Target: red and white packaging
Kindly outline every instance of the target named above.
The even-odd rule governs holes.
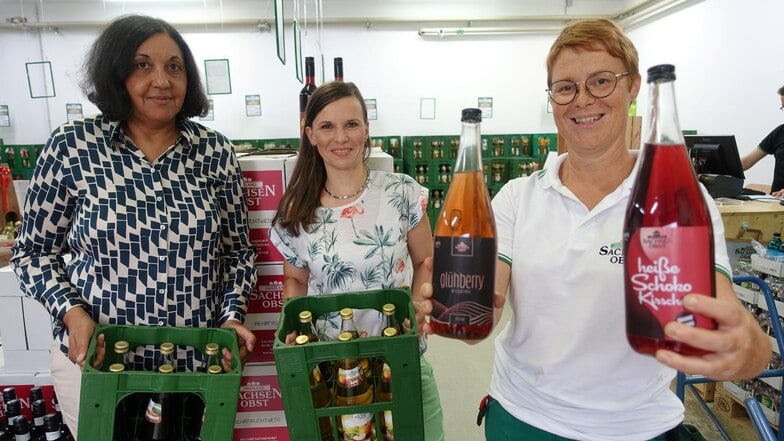
[[[233,441],[289,441],[288,433],[282,399],[275,365],[246,365],[241,381],[238,405],[235,421],[235,427]]]
[[[247,363],[265,363],[274,361],[272,347],[280,316],[283,300],[283,267],[280,263],[273,265],[257,265],[258,279],[256,286],[249,298],[248,307],[248,313],[245,320],[245,324],[255,335],[257,339],[254,351],[248,356]]]
[[[297,158],[296,154],[276,154],[272,155],[247,155],[239,157],[240,165],[242,171],[244,191],[248,210],[248,217],[251,241],[258,250],[257,263],[282,263],[283,259],[279,252],[269,243],[269,229],[281,198],[284,192]]]

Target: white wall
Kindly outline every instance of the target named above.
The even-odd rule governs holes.
[[[457,133],[461,108],[475,106],[479,95],[494,98],[494,117],[482,123],[484,133],[555,132],[550,115],[546,113],[544,57],[555,34],[428,39],[416,35],[417,25],[372,24],[369,28],[361,25],[325,25],[320,35],[327,79],[332,79],[332,57],[343,56],[346,80],[357,82],[365,97],[378,99],[378,120],[370,123],[373,135]],[[784,66],[778,51],[784,32],[778,21],[784,11],[782,0],[707,0],[629,33],[641,53],[641,69],[663,62],[676,64],[678,76],[677,89],[682,127],[710,134],[735,133],[742,154],[751,149],[782,120],[776,89],[784,83]],[[215,120],[207,123],[234,139],[294,137],[297,133],[299,83],[295,78],[291,29],[287,28],[287,65],[277,59],[273,32],[260,33],[251,25],[179,26],[201,66],[206,58],[229,58],[231,67],[232,95],[214,95]],[[0,129],[0,136],[7,144],[41,143],[55,126],[65,121],[65,103],[82,102],[86,116],[96,111],[76,86],[84,52],[99,30],[93,26],[60,28],[60,32],[27,30],[0,28],[0,59],[4,60],[0,86],[0,104],[9,104],[13,127]],[[51,60],[58,96],[47,99],[29,99],[24,62]],[[72,20],[79,16],[70,8],[40,10],[34,1],[22,12],[43,21]],[[748,172],[748,182],[770,182],[773,160],[768,158]],[[244,95],[261,94],[263,114],[260,118],[245,117]],[[303,35],[303,55],[317,55],[318,33],[311,21]],[[437,98],[436,120],[419,120],[419,98]],[[108,18],[132,10],[111,8],[105,2],[102,10],[89,12],[88,19]],[[19,3],[0,3],[0,17],[20,15]],[[182,12],[157,8],[150,14],[174,21],[183,17]],[[644,114],[647,90],[642,88],[637,114]],[[242,12],[228,8],[219,12],[228,18],[242,17]],[[271,16],[271,11],[254,11],[248,16]],[[199,19],[198,14],[185,14],[190,19]]]

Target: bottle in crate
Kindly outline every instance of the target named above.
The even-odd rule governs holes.
[[[45,439],[44,420],[46,413],[46,404],[43,399],[32,401],[31,410],[33,419],[31,423],[31,435],[34,440]]]
[[[191,392],[184,397],[184,404],[183,423],[185,435],[184,436],[184,441],[203,441],[203,431],[206,412],[206,407],[204,402],[200,396]],[[217,364],[210,364],[207,368],[207,373],[211,375],[222,374],[223,368]],[[218,345],[215,343],[208,343],[207,346],[214,350],[217,351]]]
[[[129,362],[129,349],[130,347],[128,342],[124,340],[119,340],[114,343],[113,348],[112,358],[110,358],[110,364],[122,364],[126,369],[130,369]]]
[[[332,399],[326,382],[318,363],[309,371],[309,381],[314,408],[321,408],[330,406]],[[319,423],[320,441],[334,441],[331,419],[328,417],[319,417]],[[305,345],[310,341],[307,335],[297,335],[295,342],[298,345]]]
[[[352,339],[359,339],[360,337],[359,333],[353,318],[353,310],[350,308],[343,308],[340,310],[341,322],[340,334],[346,332],[352,335]],[[359,359],[360,366],[364,371],[364,375],[371,381],[372,372],[370,369],[370,365],[369,360],[365,357]]]
[[[481,109],[469,108],[462,111],[462,125],[458,155],[454,169],[454,175],[434,228],[433,309],[430,324],[435,333],[442,336],[461,339],[483,339],[491,333],[494,323],[494,312],[493,303],[496,261],[497,256],[496,229],[488,191],[483,173],[480,130]]]
[[[666,323],[674,321],[705,329],[716,329],[715,321],[703,315],[691,313],[683,307],[683,296],[693,293],[715,296],[713,228],[710,214],[687,153],[677,117],[674,90],[675,71],[673,65],[657,65],[648,70],[650,115],[648,124],[649,134],[641,154],[639,169],[627,206],[623,234],[627,337],[632,348],[639,353],[653,355],[659,349],[667,349],[687,355],[701,355],[707,352],[673,340],[665,335],[663,329]]]
[[[30,423],[26,416],[22,415],[14,420],[13,430],[14,436],[15,441],[31,441],[32,437]]]
[[[342,406],[372,404],[373,400],[373,390],[368,381],[359,360],[355,358],[340,359],[337,364],[338,374],[334,392],[334,406]],[[372,412],[342,415],[338,417],[339,431],[344,439],[355,441],[376,441],[374,422],[374,416]],[[353,340],[352,332],[342,332],[339,336],[339,341],[346,342]]]
[[[211,367],[216,366],[222,370],[221,364],[220,349],[219,344],[211,342],[205,345],[204,353],[206,357],[205,361],[200,370],[202,372],[209,373]]]
[[[388,402],[392,401],[392,373],[389,364],[383,358],[376,358],[376,366],[377,370],[376,374],[377,382],[376,402]],[[378,417],[381,423],[383,441],[394,441],[394,431],[392,413],[391,409],[379,412]],[[394,337],[398,335],[398,329],[391,326],[386,326],[382,334],[383,337]],[[386,307],[391,304],[386,304],[384,307],[385,314],[387,310]],[[391,305],[393,309],[394,314],[394,305]]]
[[[179,407],[180,396],[178,394],[169,392],[158,392],[150,394],[144,413],[144,417],[139,422],[137,426],[137,441],[177,441],[180,437],[180,431],[178,428],[178,422],[180,414]],[[172,364],[162,364],[158,370],[160,374],[171,374],[174,370]]]

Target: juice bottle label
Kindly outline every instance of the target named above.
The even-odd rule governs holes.
[[[346,370],[341,368],[338,371],[338,380],[340,384],[347,388],[355,387],[361,384],[364,379],[364,374],[360,365],[356,367],[351,369]]]
[[[712,295],[713,268],[709,268],[710,230],[705,225],[692,227],[642,227],[637,230],[630,240],[626,263],[631,291],[627,301],[638,304],[654,316],[661,326],[671,321],[704,328],[713,328],[712,320],[699,314],[694,314],[684,309],[682,299],[686,294],[693,293]]]
[[[340,416],[341,428],[343,435],[343,439],[355,441],[365,441],[374,439],[373,432],[374,432],[373,419],[373,413],[357,413],[359,414],[342,415]]]
[[[162,422],[162,408],[161,403],[157,402],[150,398],[147,408],[145,412],[145,417],[149,422],[153,424],[157,424]]]
[[[496,238],[446,236],[434,238],[433,307],[432,320],[454,326],[479,326],[493,324],[493,312],[494,278],[496,259]]]

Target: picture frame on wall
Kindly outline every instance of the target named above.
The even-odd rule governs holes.
[[[283,10],[284,0],[275,0],[274,4],[275,24],[276,45],[277,51],[277,55],[282,64],[286,65],[285,40],[285,31],[284,8]]]
[[[41,98],[48,98],[56,96],[55,86],[52,71],[51,61],[41,61],[39,62],[29,62],[25,63],[30,97],[34,99]]]
[[[230,68],[228,59],[204,59],[207,95],[232,94],[231,83]]]

